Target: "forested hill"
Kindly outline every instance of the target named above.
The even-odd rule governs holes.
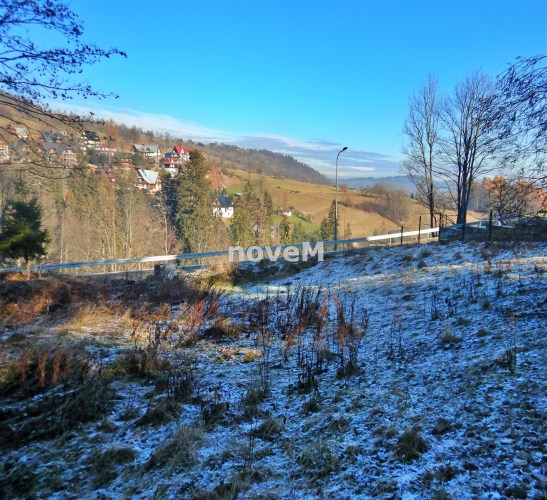
[[[187,147],[197,147],[213,162],[224,168],[233,168],[274,177],[280,177],[300,181],[326,185],[330,183],[326,177],[308,165],[288,155],[267,150],[246,149],[231,145],[214,143],[207,144],[187,142]]]
[[[326,177],[308,165],[288,155],[267,150],[246,149],[231,145],[216,143],[205,144],[200,142],[194,142],[183,137],[176,137],[170,134],[160,134],[134,126],[130,126],[112,121],[91,120],[87,117],[81,117],[83,128],[89,130],[97,132],[102,142],[108,142],[110,146],[116,147],[122,152],[132,152],[132,144],[156,144],[161,148],[162,154],[171,151],[174,145],[180,144],[189,148],[198,148],[210,162],[211,166],[241,170],[256,173],[261,173],[267,176],[280,177],[300,181],[326,185],[330,183]],[[31,138],[37,141],[41,141],[40,132],[44,130],[53,130],[58,132],[66,129],[62,123],[45,119],[39,121],[29,116],[23,114],[6,105],[3,101],[11,102],[11,97],[0,93],[0,128],[4,129],[9,126],[26,127]],[[80,131],[70,128],[66,130],[70,136],[79,136]],[[57,116],[64,116],[61,112]]]

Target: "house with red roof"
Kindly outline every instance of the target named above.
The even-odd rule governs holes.
[[[176,145],[170,153],[166,153],[163,162],[163,167],[172,175],[170,176],[175,176],[178,172],[179,168],[184,166],[184,164],[190,159],[189,150],[185,147],[180,145]]]
[[[172,151],[171,156],[180,160],[184,162],[188,161],[190,159],[189,150],[185,147],[181,145],[175,145]]]

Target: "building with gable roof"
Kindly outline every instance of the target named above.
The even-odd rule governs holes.
[[[159,146],[151,144],[146,145],[144,144],[133,144],[133,152],[138,153],[144,156],[150,160],[158,161],[161,156],[161,151]]]
[[[139,168],[137,168],[137,180],[135,185],[137,188],[145,190],[151,193],[158,193],[161,189],[161,182],[159,178],[159,173],[154,170]]]
[[[223,218],[232,218],[234,215],[234,210],[233,201],[231,197],[226,195],[218,195],[213,204],[213,215]]]

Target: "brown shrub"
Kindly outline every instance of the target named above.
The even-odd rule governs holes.
[[[399,438],[395,446],[395,452],[397,459],[403,462],[411,462],[420,457],[420,455],[428,450],[429,446],[426,440],[422,436],[418,428],[412,427],[414,428],[407,429]]]

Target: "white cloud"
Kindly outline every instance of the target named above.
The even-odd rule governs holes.
[[[126,108],[92,107],[70,104],[64,104],[61,110],[76,113],[82,115],[89,115],[91,111],[96,118],[107,120],[111,119],[117,122],[130,126],[135,126],[147,130],[151,130],[157,133],[168,133],[171,135],[200,142],[234,142],[238,137],[233,134],[204,127],[194,123],[180,120],[169,115],[146,113]]]
[[[320,139],[305,140],[272,134],[239,134],[208,128],[192,122],[187,122],[168,115],[142,112],[131,109],[113,107],[102,104],[87,106],[64,103],[61,110],[88,116],[91,111],[97,118],[108,120],[110,119],[128,126],[134,126],[159,133],[168,133],[172,136],[199,142],[209,143],[216,142],[232,144],[245,148],[265,149],[289,155],[311,166],[325,175],[333,177],[336,155],[344,145]],[[339,159],[339,177],[357,176],[364,172],[370,175],[397,175],[400,171],[400,159],[379,153],[350,148]]]

